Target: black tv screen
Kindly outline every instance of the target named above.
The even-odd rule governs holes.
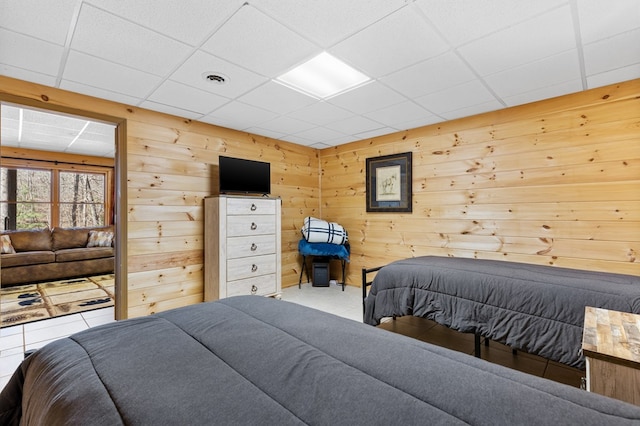
[[[266,162],[219,156],[219,190],[221,194],[230,193],[259,194],[270,194],[270,163]]]

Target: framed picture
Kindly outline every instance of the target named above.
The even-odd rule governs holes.
[[[412,152],[370,158],[366,158],[366,212],[412,212]]]

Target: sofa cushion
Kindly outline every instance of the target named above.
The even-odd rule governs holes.
[[[114,249],[111,247],[95,247],[91,248],[79,248],[59,250],[55,252],[55,261],[59,263],[64,262],[70,262],[84,260],[96,259],[110,257],[114,257]]]
[[[3,254],[9,254],[16,253],[16,252],[11,243],[11,240],[9,235],[1,235],[0,238],[0,253]]]
[[[86,247],[111,247],[113,242],[113,232],[109,231],[104,231],[90,230],[89,235],[88,241]]]
[[[88,241],[89,229],[83,228],[59,228],[55,227],[52,232],[53,248],[54,251],[73,248],[86,247],[87,241]]]
[[[55,254],[51,251],[34,251],[30,252],[21,252],[13,254],[6,254],[2,256],[1,264],[2,268],[31,265],[51,263],[55,261]]]
[[[39,230],[17,231],[5,232],[5,234],[10,236],[11,241],[14,248],[17,253],[31,251],[48,251],[52,250],[52,241],[50,228]]]

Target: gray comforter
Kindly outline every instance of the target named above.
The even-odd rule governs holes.
[[[581,346],[585,307],[590,306],[640,314],[640,277],[633,276],[500,261],[425,256],[393,262],[378,271],[365,302],[365,322],[376,326],[383,317],[410,315],[427,318],[459,331],[477,333],[516,348],[575,367],[584,367],[584,359],[581,354]]]
[[[501,425],[532,424],[620,425],[640,424],[640,408],[515,371],[379,329],[294,304],[255,296],[241,296],[93,328],[50,344],[27,357],[0,396],[0,424],[49,425],[199,425],[222,424],[285,425],[312,424],[325,425],[458,424]]]

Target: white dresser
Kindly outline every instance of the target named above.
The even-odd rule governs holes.
[[[209,301],[232,296],[253,294],[280,297],[281,293],[281,200],[276,198],[241,196],[217,196],[205,198],[204,205],[205,218],[204,263],[204,300]]]

